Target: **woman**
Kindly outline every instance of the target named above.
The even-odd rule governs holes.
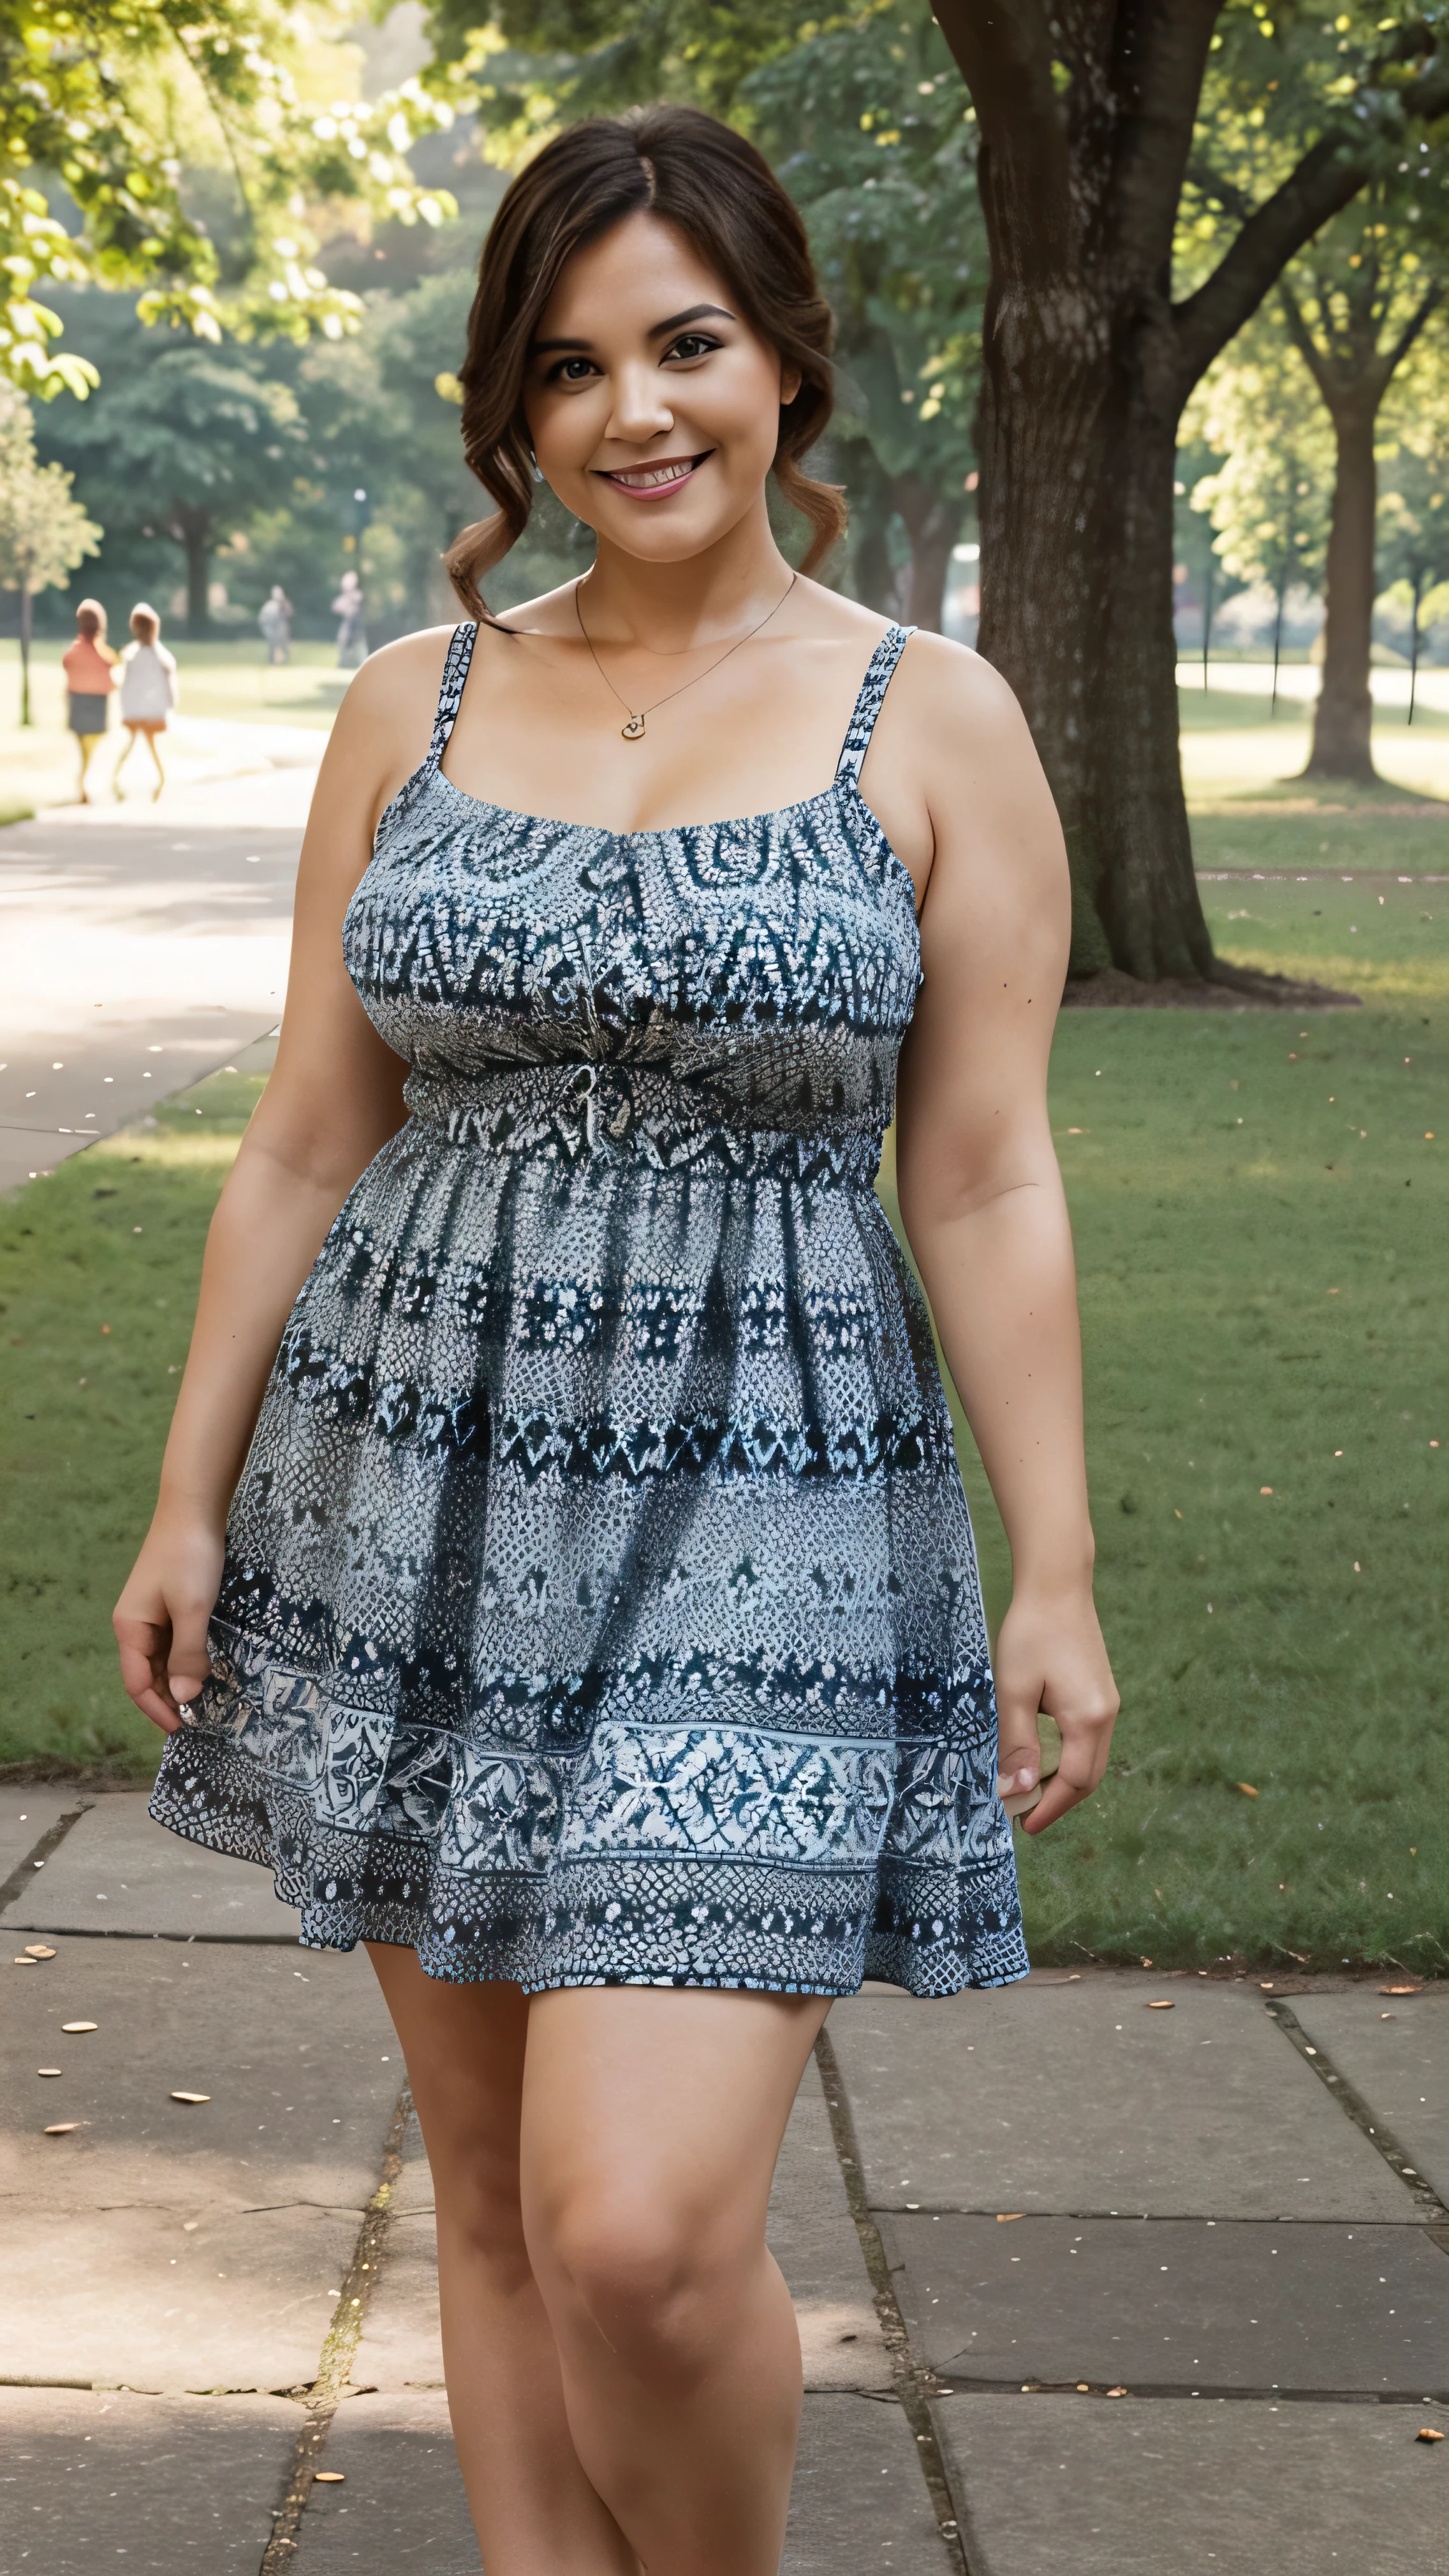
[[[78,802],[89,804],[87,778],[91,761],[108,725],[110,697],[115,685],[114,666],[118,658],[106,640],[106,611],[95,599],[84,599],[75,610],[77,636],[61,658],[68,691],[68,728],[77,738],[79,757]]]
[[[219,1207],[157,1515],[116,1615],[128,1688],[171,1741],[152,1812],[191,1838],[271,1864],[311,1943],[367,1942],[403,2045],[436,2182],[444,2350],[457,2444],[490,2576],[775,2576],[784,2530],[801,2382],[789,2297],[763,2241],[771,2172],[798,2080],[831,2000],[873,1973],[928,1996],[1025,1970],[975,1556],[926,1314],[871,1190],[903,1035],[897,1166],[904,1219],[1013,1545],[1016,1585],[996,1657],[1004,1795],[1036,1791],[1038,1708],[1057,1718],[1064,1759],[1030,1821],[1040,1831],[1101,1778],[1117,1699],[1092,1604],[1070,1234],[1044,1106],[1047,1050],[1068,949],[1068,886],[1059,829],[1018,708],[989,667],[793,575],[769,531],[767,474],[812,523],[814,563],[841,529],[840,497],[799,470],[829,414],[828,327],[797,214],[752,146],[692,110],[657,108],[566,131],[513,182],[486,243],[463,375],[465,453],[499,506],[449,558],[469,621],[384,648],[350,689],[326,754],[299,880],[293,982],[277,1066]],[[598,537],[585,579],[494,621],[478,586],[526,523],[537,473]]]
[[[166,781],[158,742],[178,701],[177,667],[173,655],[159,643],[160,618],[148,603],[139,603],[131,613],[129,624],[133,640],[121,656],[120,716],[129,738],[117,762],[112,783],[117,799],[122,798],[121,774],[138,738],[146,739],[156,774],[152,801],[158,800]]]

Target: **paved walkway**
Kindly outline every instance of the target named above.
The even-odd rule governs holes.
[[[811,2576],[1446,2576],[1449,2447],[1418,2436],[1449,2427],[1449,1991],[1386,1995],[1378,1984],[1278,1986],[1091,1971],[925,2007],[881,1989],[837,2006],[792,2118],[775,2196],[771,2235],[796,2301],[809,2389],[785,2571]],[[365,1958],[303,1953],[262,1872],[177,1843],[148,1824],[141,1795],[0,1790],[0,1975],[8,1978],[0,2132],[0,2271],[8,2314],[0,2379],[0,2576],[86,2576],[122,2557],[151,2576],[478,2576],[441,2387],[431,2186],[394,2039]]]
[[[296,864],[316,767],[294,767],[168,791],[163,804],[59,809],[0,831],[0,1190],[23,1183],[224,1063],[278,1022],[285,989]],[[320,758],[325,736],[303,736]]]

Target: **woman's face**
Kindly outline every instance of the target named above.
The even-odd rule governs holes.
[[[758,503],[776,450],[780,406],[793,398],[800,381],[739,314],[737,299],[683,236],[663,220],[644,212],[628,218],[569,260],[541,318],[525,381],[525,412],[539,470],[566,507],[622,551],[657,563],[688,559],[720,540]]]

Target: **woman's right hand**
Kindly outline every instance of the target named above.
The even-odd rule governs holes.
[[[113,1614],[124,1688],[142,1713],[168,1735],[180,1726],[180,1709],[196,1697],[210,1671],[208,1624],[220,1584],[224,1558],[224,1533],[206,1521],[160,1508]]]

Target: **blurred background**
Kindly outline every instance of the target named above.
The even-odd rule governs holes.
[[[801,206],[837,319],[838,409],[816,467],[847,488],[851,531],[825,577],[877,609],[979,646],[1019,688],[1067,823],[1075,891],[1073,970],[1054,1057],[1053,1114],[1079,1242],[1102,1611],[1125,1699],[1112,1775],[1093,1807],[1021,1859],[1037,1957],[1396,1965],[1430,1973],[1446,1963],[1442,1673],[1443,1155],[1449,782],[1449,79],[1433,28],[1411,13],[1231,0],[1177,98],[1177,147],[1127,185],[1114,133],[1131,104],[1122,65],[1058,52],[1032,77],[994,51],[981,13],[902,0],[829,14],[688,0],[404,0],[369,17],[328,1],[36,4],[0,28],[10,176],[0,181],[8,301],[0,342],[0,884],[10,932],[0,988],[0,1509],[4,1522],[0,1777],[142,1778],[159,1748],[114,1678],[108,1611],[148,1515],[210,1207],[271,1059],[298,834],[326,728],[364,653],[454,612],[439,553],[487,504],[461,463],[457,376],[481,238],[512,169],[572,116],[663,95],[694,100],[752,135]],[[118,646],[136,601],[153,604],[181,677],[160,799],[138,757],[113,791],[114,730],[80,808],[60,663],[83,597],[101,601]],[[591,541],[546,498],[489,592],[503,608],[584,569]],[[1005,1547],[964,1423],[960,1442],[994,1616],[1005,1604]],[[1038,13],[1001,0],[1007,35]]]

